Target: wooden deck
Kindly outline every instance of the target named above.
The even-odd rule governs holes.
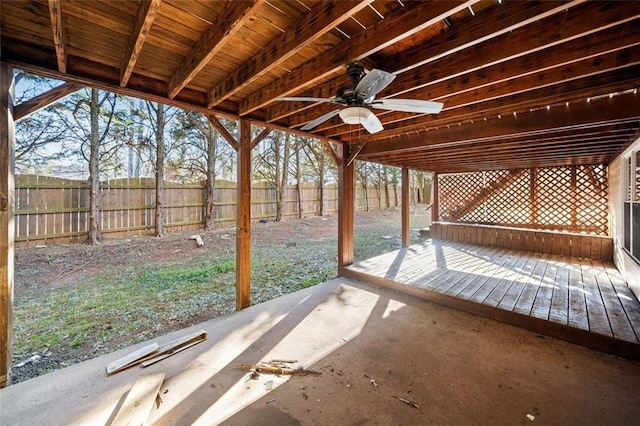
[[[640,360],[640,305],[612,263],[554,255],[486,247],[434,239],[396,251],[355,263],[346,269],[345,276],[393,288],[422,298],[580,344],[609,353],[633,359]]]

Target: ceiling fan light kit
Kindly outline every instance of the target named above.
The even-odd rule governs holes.
[[[339,114],[344,123],[349,124],[362,124],[366,121],[370,119],[370,116],[374,114],[368,109],[363,107],[359,107],[348,107],[340,110]]]

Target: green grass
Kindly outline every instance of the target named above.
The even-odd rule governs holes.
[[[14,361],[18,362],[34,354],[53,353],[63,364],[56,364],[56,368],[106,353],[233,311],[235,307],[235,253],[211,250],[199,258],[181,262],[150,263],[144,267],[124,266],[84,277],[75,283],[36,292],[26,292],[14,301]],[[252,248],[252,303],[260,303],[334,278],[337,270],[337,235],[332,235],[322,238],[308,238],[298,234],[296,246],[274,245],[267,241],[255,241]],[[379,222],[360,227],[356,221],[355,252],[356,261],[397,249],[400,230],[399,214],[387,213]],[[36,374],[43,374],[52,370],[51,365],[43,365]],[[392,239],[382,239],[381,235],[394,235]]]

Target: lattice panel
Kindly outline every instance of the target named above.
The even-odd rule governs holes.
[[[504,183],[504,187],[499,190],[492,191],[480,206],[462,217],[460,221],[465,222],[510,225],[525,225],[530,222],[531,214],[530,195],[529,197],[530,182],[528,170],[524,172],[519,172],[509,175],[509,181]]]
[[[571,169],[564,166],[564,168],[537,169],[536,200],[534,207],[537,211],[537,221],[534,217],[535,222],[547,228],[556,229],[568,229],[572,223],[572,208]]]
[[[583,232],[602,235],[608,235],[608,179],[606,165],[591,165],[527,170],[508,170],[458,174],[439,175],[439,218],[444,221],[498,225],[559,231]]]
[[[608,234],[608,179],[607,168],[603,165],[595,165],[591,166],[578,166],[576,170],[577,203],[576,214],[576,228],[604,235]]]

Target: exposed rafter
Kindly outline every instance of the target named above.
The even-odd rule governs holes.
[[[477,1],[471,0],[464,1],[458,0],[449,2],[417,2],[407,3],[405,7],[399,11],[344,42],[340,49],[332,49],[315,57],[290,73],[285,78],[279,79],[242,101],[240,107],[240,114],[245,115],[273,101],[276,97],[289,95],[304,86],[314,82],[339,69],[348,63],[360,60],[418,32],[455,13],[466,8]]]
[[[235,0],[227,3],[218,21],[215,22],[203,36],[181,65],[174,73],[169,81],[168,94],[168,98],[174,98],[209,62],[216,54],[242,26],[251,17],[254,10],[267,0]]]
[[[235,151],[238,151],[239,147],[237,140],[233,137],[222,123],[213,115],[210,115],[207,117],[209,121],[223,137],[232,147]]]
[[[529,140],[554,132],[593,128],[592,127],[640,120],[640,94],[631,93],[612,97],[606,97],[587,102],[578,103],[563,107],[533,111],[526,114],[512,115],[466,125],[441,128],[398,137],[369,141],[360,154],[361,158],[375,161],[377,157],[393,152],[396,156],[401,153],[418,152],[426,147],[435,146],[453,148],[476,142],[490,141],[496,143],[501,140],[518,137]]]
[[[551,1],[539,2],[514,2],[506,3],[482,13],[481,16],[467,18],[468,24],[464,23],[434,39],[426,46],[420,46],[393,56],[378,66],[386,71],[399,74],[475,46],[483,42],[510,32],[534,22],[564,11],[568,8],[584,2],[586,0],[576,0],[568,3]],[[309,103],[282,102],[269,107],[266,118],[267,121],[274,121],[310,107]],[[302,96],[317,97],[331,97],[344,82],[344,78],[338,78],[329,85],[324,85],[307,92]]]
[[[209,107],[213,107],[246,86],[257,78],[263,75],[275,66],[295,54],[302,48],[319,37],[328,32],[343,21],[371,3],[374,0],[363,0],[356,2],[347,1],[333,2],[323,2],[319,4],[291,27],[286,30],[277,38],[272,40],[259,54],[246,62],[208,93]]]
[[[142,0],[138,8],[138,13],[131,36],[129,39],[120,71],[120,86],[126,86],[132,73],[146,39],[148,33],[155,18],[157,11],[162,0]]]
[[[48,0],[48,2],[52,31],[53,41],[56,53],[56,57],[59,71],[65,74],[67,67],[67,59],[66,38],[62,10],[62,0]]]

